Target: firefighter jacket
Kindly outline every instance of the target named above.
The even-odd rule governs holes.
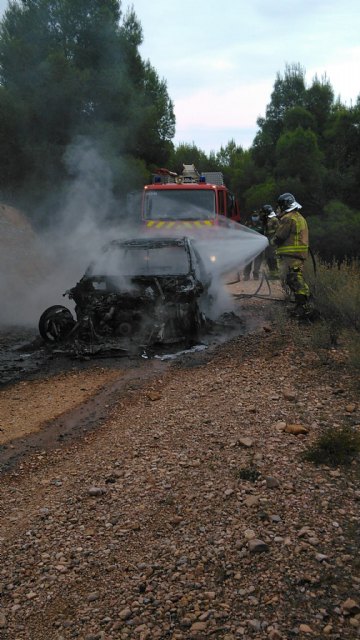
[[[309,240],[307,222],[297,209],[287,213],[281,217],[279,226],[273,237],[273,243],[276,247],[276,254],[281,257],[284,256],[305,260],[308,256]]]
[[[264,230],[265,234],[269,239],[273,237],[277,230],[280,224],[279,220],[275,214],[269,214],[271,215],[267,216],[264,222]]]

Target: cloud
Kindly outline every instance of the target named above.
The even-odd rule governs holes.
[[[203,127],[238,127],[243,128],[254,127],[257,117],[264,114],[265,106],[269,99],[264,102],[265,95],[269,98],[272,90],[272,81],[250,84],[240,84],[221,91],[218,87],[204,88],[189,94],[183,98],[178,98],[175,104],[175,111],[178,130],[196,126]]]
[[[312,79],[316,74],[320,79],[325,73],[334,90],[336,98],[340,94],[341,101],[347,104],[351,102],[355,102],[360,93],[360,88],[358,80],[359,74],[360,46],[344,48],[340,51],[335,50],[326,65],[319,66],[309,69],[307,75],[308,79]]]

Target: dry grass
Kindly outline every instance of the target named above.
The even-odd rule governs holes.
[[[310,344],[315,349],[330,349],[338,346],[340,342],[346,343],[349,353],[349,364],[360,369],[360,262],[356,259],[339,264],[335,263],[327,264],[318,259],[316,274],[307,267],[306,277],[310,287],[315,308],[319,318],[313,325],[310,335]]]

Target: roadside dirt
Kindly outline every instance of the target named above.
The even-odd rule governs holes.
[[[273,325],[271,318],[277,303],[262,299],[238,298],[245,324],[240,335],[212,336],[205,350],[183,353],[174,359],[127,359],[79,363],[67,360],[48,360],[1,390],[2,450],[1,503],[0,638],[6,640],[136,640],[217,638],[228,640],[239,638],[279,640],[310,637],[352,640],[360,636],[360,581],[358,551],[360,528],[358,463],[346,468],[316,467],[302,459],[302,454],[327,426],[360,425],[358,384],[338,353],[326,363],[315,353],[298,348]],[[238,295],[255,290],[255,282],[232,285],[232,292]],[[286,430],[293,423],[303,426],[303,434],[296,436]],[[271,296],[280,297],[275,286]]]
[[[157,370],[159,361],[165,362],[182,358],[181,345],[172,346],[170,352],[164,347],[153,353],[113,358],[76,359],[62,355],[53,355],[39,337],[35,329],[12,327],[0,331],[0,382],[3,388],[0,394],[0,465],[6,465],[24,455],[28,449],[32,450],[39,446],[49,448],[60,439],[72,437],[84,428],[79,426],[80,414],[88,416],[96,412],[97,420],[108,412],[103,410],[111,405],[108,396],[127,389],[135,381],[147,380]],[[257,309],[263,306],[261,299],[237,299],[235,309],[242,322],[212,330],[212,334],[204,337],[203,348],[209,351],[232,336],[257,331],[265,321],[264,313],[258,314]],[[234,282],[228,289],[235,296],[250,296],[259,288],[259,282]],[[275,284],[272,292],[265,282],[261,289],[268,296],[280,296],[279,286]],[[74,411],[77,417],[73,418]]]

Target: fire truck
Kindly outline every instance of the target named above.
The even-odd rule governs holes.
[[[142,196],[141,213],[142,223],[148,230],[159,231],[173,231],[188,235],[216,226],[230,226],[230,221],[240,222],[240,215],[238,203],[235,197],[224,184],[223,174],[219,172],[203,172],[199,173],[193,164],[189,165],[183,164],[183,171],[180,175],[167,169],[158,169],[155,173],[151,184],[145,185]]]

